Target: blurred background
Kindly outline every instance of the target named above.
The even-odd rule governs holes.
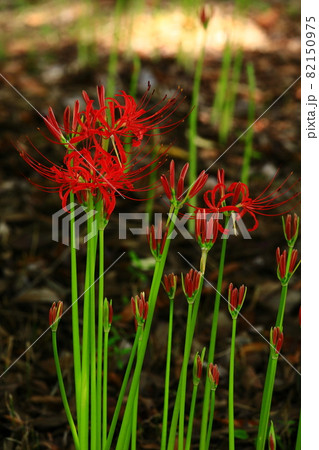
[[[188,0],[165,1],[119,0],[52,1],[2,0],[0,4],[0,224],[0,373],[17,361],[0,379],[0,441],[3,449],[73,449],[59,393],[51,348],[50,333],[46,333],[19,359],[20,355],[47,329],[49,306],[58,298],[70,305],[70,267],[68,246],[52,241],[51,216],[62,207],[59,196],[42,192],[29,182],[46,184],[19,156],[18,146],[37,156],[29,141],[52,161],[61,162],[61,149],[43,137],[47,133],[42,117],[51,105],[61,123],[64,108],[80,98],[83,89],[94,99],[98,83],[105,84],[108,96],[124,90],[140,100],[150,82],[154,90],[151,105],[181,88],[186,98],[174,115],[174,120],[185,118],[195,104],[196,128],[192,128],[187,117],[174,132],[161,137],[161,143],[171,144],[166,171],[171,157],[180,168],[189,158],[190,142],[195,145],[198,172],[209,167],[208,186],[214,187],[218,167],[225,169],[227,183],[245,178],[254,197],[260,193],[279,169],[276,187],[293,171],[290,184],[298,181],[300,165],[300,1],[248,0],[206,2],[207,29],[199,18],[204,2]],[[111,336],[109,414],[114,409],[134,331],[129,299],[138,292],[149,289],[153,263],[145,236],[129,236],[125,241],[118,239],[118,212],[168,212],[159,187],[155,198],[141,203],[120,199],[107,230],[106,266],[110,264],[125,251],[125,255],[106,274],[106,295],[113,300],[115,315]],[[251,240],[231,237],[227,252],[223,294],[230,282],[248,285],[248,294],[242,313],[266,339],[274,323],[280,295],[280,285],[276,277],[275,249],[285,245],[280,217],[263,217]],[[257,430],[263,385],[268,357],[268,345],[245,321],[239,321],[236,358],[235,409],[238,449],[253,449]],[[168,301],[161,290],[140,392],[138,449],[160,449],[168,306]],[[288,364],[281,360],[278,365],[272,412],[279,449],[293,449],[299,420],[300,377]],[[216,398],[213,443],[219,450],[228,449],[227,394],[229,351],[231,321],[225,304],[221,307],[216,356],[221,375]],[[286,310],[284,355],[293,366],[300,370],[300,336],[298,320],[300,301],[300,281],[296,273],[290,285]],[[172,407],[182,358],[187,306],[179,288],[175,306],[174,345],[172,367]],[[70,401],[74,403],[71,331],[71,316],[68,312],[59,328],[58,337],[64,375]],[[208,345],[215,290],[206,283],[192,354]],[[165,273],[186,271],[190,268],[176,252],[180,251],[193,264],[198,267],[200,252],[193,241],[186,244],[180,235],[172,244]],[[209,255],[207,277],[211,284],[216,285],[220,246],[218,241]],[[79,252],[79,282],[84,283],[85,249],[81,246]],[[194,425],[194,449],[198,448],[199,419]],[[198,99],[193,97],[199,85]],[[297,201],[294,211],[300,213]],[[199,406],[202,393],[199,389]]]

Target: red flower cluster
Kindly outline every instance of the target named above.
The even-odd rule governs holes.
[[[247,231],[253,231],[259,226],[257,215],[270,215],[274,216],[283,214],[288,211],[272,213],[271,211],[286,204],[301,194],[298,192],[292,195],[287,195],[290,191],[294,184],[287,187],[287,183],[290,175],[276,188],[272,190],[272,186],[275,180],[276,174],[273,178],[262,192],[255,198],[251,198],[248,186],[242,182],[232,183],[228,188],[225,184],[224,179],[224,170],[218,170],[218,183],[213,189],[205,192],[203,197],[207,207],[206,211],[214,213],[234,213],[234,217],[238,220],[243,218],[247,214],[251,216],[253,220],[253,225]],[[222,233],[225,231],[219,223],[219,229]]]
[[[162,165],[165,152],[160,152],[155,159],[145,162],[152,151],[145,152],[142,144],[143,138],[151,135],[154,129],[160,134],[165,133],[177,126],[181,121],[171,122],[171,117],[182,100],[180,92],[170,99],[165,98],[154,107],[149,107],[152,94],[149,87],[139,103],[123,91],[113,98],[105,98],[105,90],[102,85],[97,88],[99,106],[95,109],[94,102],[84,90],[82,94],[86,107],[80,111],[80,103],[76,100],[72,112],[69,106],[64,110],[63,125],[59,125],[51,107],[45,120],[46,126],[57,142],[65,147],[65,153],[62,166],[52,162],[39,152],[47,164],[40,163],[30,155],[22,151],[20,153],[24,160],[40,174],[54,183],[55,187],[37,186],[48,192],[58,191],[65,209],[71,191],[75,194],[80,203],[86,204],[90,193],[96,202],[103,199],[105,217],[109,218],[115,206],[117,195],[126,196],[125,191],[145,191],[155,186],[148,186],[139,188],[134,185]],[[131,147],[136,149],[125,152],[124,145],[129,137],[132,141]],[[132,154],[131,162],[127,161],[127,152]]]

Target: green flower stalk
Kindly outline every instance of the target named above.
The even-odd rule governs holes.
[[[63,304],[60,300],[57,304],[54,302],[51,307],[49,313],[49,323],[51,328],[52,334],[52,343],[54,359],[62,401],[66,414],[74,442],[76,450],[80,450],[79,439],[68,402],[63,380],[63,377],[60,365],[57,346],[57,339],[56,335],[59,323],[62,315],[63,308]]]
[[[102,402],[102,449],[105,449],[106,445],[107,437],[107,391],[108,385],[107,381],[108,377],[108,339],[113,317],[112,299],[109,303],[105,297],[103,307],[103,324],[104,340],[103,345],[104,349],[103,354],[103,384],[102,395],[103,395]]]
[[[193,390],[190,409],[186,440],[185,450],[190,450],[194,418],[196,402],[198,386],[199,385],[202,373],[204,358],[206,349],[205,347],[202,351],[201,355],[197,352],[194,359],[193,368]]]
[[[191,270],[186,274],[185,279],[181,274],[182,284],[183,290],[187,300],[188,304],[188,308],[186,330],[185,342],[184,351],[184,357],[183,359],[188,361],[189,357],[188,352],[188,348],[190,348],[192,340],[191,331],[191,322],[194,302],[198,292],[202,276],[201,272],[198,272],[193,269],[189,269]],[[186,394],[187,372],[187,365],[183,363],[181,374],[181,393],[180,402],[179,423],[178,442],[178,446],[179,450],[184,450],[184,422],[185,410]]]
[[[208,222],[206,219],[205,213],[201,212],[200,214],[196,214],[195,219],[195,227],[196,239],[201,249],[200,270],[203,276],[200,279],[200,283],[198,291],[195,298],[190,330],[189,339],[183,361],[182,370],[186,370],[184,366],[187,368],[191,350],[191,346],[194,334],[200,301],[206,265],[208,252],[212,247],[209,243],[210,238],[214,243],[218,237],[214,233],[215,228],[218,233],[218,227],[211,225],[211,218]],[[173,413],[169,435],[168,448],[173,448],[174,443],[180,409],[182,388],[182,378],[180,377]],[[207,424],[207,418],[206,420],[206,426]]]
[[[207,374],[208,380],[209,378],[211,393],[210,408],[209,421],[207,430],[206,449],[207,450],[209,450],[212,431],[213,421],[214,416],[215,398],[215,392],[219,383],[219,373],[217,364],[210,363],[208,369]]]
[[[138,353],[141,343],[142,336],[143,332],[143,328],[147,317],[149,306],[145,299],[145,294],[143,291],[139,296],[137,295],[131,298],[131,302],[135,323],[136,330],[140,327],[142,331],[138,342],[137,357],[138,359]],[[136,450],[137,430],[138,403],[139,389],[139,383],[138,383],[136,391],[134,403],[133,408],[132,421],[131,438],[131,449]]]
[[[264,450],[267,437],[267,431],[272,398],[273,390],[275,379],[278,357],[282,347],[283,341],[283,333],[279,327],[271,328],[270,335],[270,353],[267,371],[267,374],[265,382],[261,409],[256,450]]]
[[[283,229],[286,241],[289,247],[288,252],[285,250],[281,253],[278,247],[276,251],[277,271],[277,276],[282,286],[279,306],[276,321],[276,325],[275,329],[271,331],[271,344],[277,344],[278,339],[281,348],[280,337],[282,332],[285,308],[288,290],[288,285],[292,276],[300,265],[300,260],[297,264],[298,251],[293,248],[298,236],[299,224],[299,217],[295,214],[293,220],[291,215],[287,215],[286,220],[283,219]],[[275,378],[277,359],[272,348],[270,353],[265,381],[261,407],[257,441],[257,450],[264,450],[271,404],[273,388]]]
[[[232,327],[231,348],[230,357],[229,380],[228,410],[229,414],[229,450],[235,450],[235,441],[234,418],[234,374],[235,352],[236,327],[238,315],[241,309],[246,296],[247,288],[243,285],[238,289],[233,287],[233,284],[231,283],[228,290],[228,307],[230,314],[232,318]]]
[[[205,51],[207,35],[208,24],[211,16],[211,12],[208,7],[206,7],[201,9],[200,16],[200,20],[204,30],[203,40],[200,51],[200,54],[196,65],[194,77],[192,95],[192,111],[189,117],[189,163],[190,167],[189,176],[189,185],[191,186],[194,184],[197,177],[197,158],[198,158],[196,145],[198,112],[200,88],[202,74],[205,55]],[[191,231],[194,231],[193,224],[191,221],[189,224]],[[193,200],[194,207],[196,205],[196,196]]]
[[[167,441],[167,424],[168,418],[169,396],[170,374],[171,355],[172,345],[173,321],[174,304],[174,300],[176,292],[177,282],[177,276],[172,273],[168,275],[164,275],[163,285],[164,289],[167,294],[169,298],[170,303],[169,310],[169,317],[168,334],[167,341],[166,364],[165,378],[164,399],[162,429],[161,446],[161,450],[165,450]]]

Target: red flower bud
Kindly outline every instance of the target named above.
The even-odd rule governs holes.
[[[184,293],[189,303],[193,303],[195,299],[195,297],[198,291],[201,277],[201,272],[197,272],[197,271],[193,269],[189,269],[191,270],[186,274],[185,279],[185,281],[182,274],[182,284]]]
[[[135,319],[135,324],[136,330],[138,326],[143,326],[147,318],[149,305],[148,304],[145,300],[145,293],[141,291],[140,296],[136,295],[136,296],[131,298],[131,302],[133,314]]]
[[[53,303],[49,311],[49,324],[51,328],[51,329],[54,333],[57,330],[59,322],[62,316],[63,308],[63,303],[62,301],[58,301],[58,303],[54,302]]]
[[[213,365],[213,363],[210,363],[208,369],[208,375],[211,386],[211,390],[216,390],[217,387],[219,383],[219,373],[217,364]]]
[[[174,273],[172,273],[168,275],[164,275],[164,279],[163,284],[165,290],[170,300],[173,300],[175,296],[177,283],[177,275],[174,275]]]
[[[228,291],[228,308],[230,313],[234,319],[236,319],[245,299],[246,293],[247,291],[247,287],[243,285],[242,284],[238,291],[238,289],[233,287],[233,283],[230,283]]]
[[[277,355],[278,357],[278,354],[280,351],[281,350],[284,338],[283,334],[278,326],[273,328],[271,328],[270,335],[270,341],[273,347],[273,349]]]

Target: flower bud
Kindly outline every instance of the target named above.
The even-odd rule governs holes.
[[[108,332],[110,331],[113,317],[113,314],[112,299],[109,303],[106,297],[104,300],[103,311],[103,322],[104,332]]]
[[[233,319],[237,319],[238,315],[240,311],[246,296],[247,291],[247,287],[243,285],[242,284],[238,291],[238,289],[233,287],[233,283],[230,283],[228,291],[228,308],[231,315]]]
[[[51,328],[52,332],[56,332],[58,327],[59,322],[61,318],[63,310],[63,303],[62,301],[58,301],[58,303],[54,302],[53,303],[49,311],[49,324]]]
[[[270,426],[268,438],[269,450],[276,450],[276,440],[274,428],[272,420]]]
[[[284,338],[284,337],[283,333],[279,327],[272,327],[270,331],[270,338],[272,357],[274,358],[278,358],[278,354],[280,353],[282,346]]]
[[[177,275],[174,275],[174,273],[172,273],[168,275],[164,275],[164,280],[162,284],[163,284],[164,289],[166,292],[170,300],[174,300],[176,291],[177,283]]]
[[[141,291],[140,296],[136,295],[136,296],[131,298],[131,303],[134,317],[135,321],[135,324],[136,330],[138,326],[143,326],[147,318],[149,305],[148,304],[145,300],[145,293]]]
[[[291,215],[292,214],[288,214],[286,218],[282,217],[283,229],[285,237],[286,240],[289,247],[293,247],[298,237],[300,218],[296,215],[298,214],[294,214],[293,219]]]
[[[210,382],[211,390],[216,390],[217,387],[219,383],[219,373],[217,364],[213,365],[213,363],[210,363],[208,369],[208,377]]]
[[[182,283],[183,290],[188,302],[193,303],[194,301],[199,288],[201,276],[201,272],[197,272],[196,270],[192,269],[190,269],[190,270],[186,275],[184,280],[183,274],[181,275]]]

